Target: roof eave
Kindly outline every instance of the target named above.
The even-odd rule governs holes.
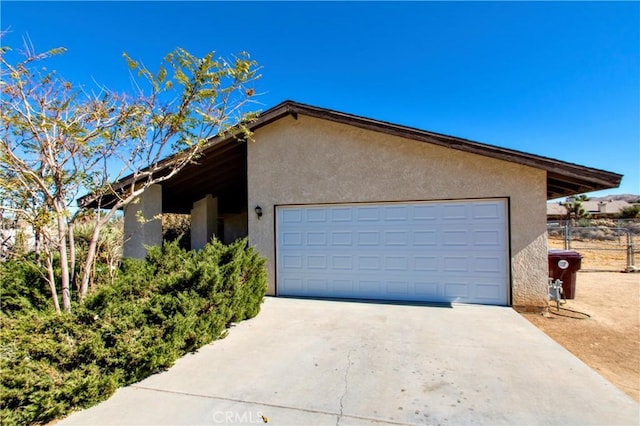
[[[559,193],[548,193],[548,199],[618,187],[623,176],[616,173],[565,162],[550,158],[499,147],[452,136],[427,131],[322,108],[297,103],[290,101],[286,101],[267,111],[271,114],[268,123],[289,114],[301,114],[329,120],[362,128],[438,145],[445,147],[488,157],[495,158],[545,170],[551,176],[557,178],[561,177],[569,185],[566,190]]]
[[[433,144],[449,148],[511,162],[545,170],[547,174],[547,198],[551,199],[600,190],[618,187],[623,176],[615,173],[561,161],[554,159],[490,145],[448,135],[431,132],[387,122],[286,100],[260,114],[256,120],[248,125],[250,130],[254,131],[286,116],[293,116],[296,120],[299,114],[349,125],[372,131],[381,132],[401,137]],[[236,137],[234,134],[212,137],[203,150],[203,156],[218,145]],[[80,206],[90,207],[97,201],[93,194],[88,194],[77,200]],[[176,156],[171,156],[159,163],[155,173],[160,173],[171,164]],[[116,188],[122,188],[133,183],[134,175],[129,175],[116,182]]]

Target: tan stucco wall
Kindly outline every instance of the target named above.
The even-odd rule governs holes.
[[[546,174],[542,170],[358,128],[300,115],[297,120],[289,116],[256,131],[255,141],[248,144],[248,210],[249,242],[267,259],[269,294],[275,294],[275,242],[274,229],[275,205],[351,202],[369,202],[509,197],[510,201],[512,305],[542,306],[546,303],[547,285],[546,231]],[[260,220],[253,212],[255,205],[260,205],[264,213]]]
[[[248,235],[247,224],[247,212],[244,212],[236,214],[225,214],[221,216],[224,222],[224,244],[230,244],[238,239],[246,237]]]
[[[193,203],[193,208],[191,211],[191,250],[200,250],[208,243],[216,232],[216,227],[218,216],[218,198],[208,194],[205,197]]]
[[[162,245],[162,223],[160,217],[162,213],[162,189],[161,185],[155,184],[149,187],[137,198],[131,203],[124,208],[123,251],[123,257],[128,258],[133,258],[144,259],[147,254],[147,247]]]

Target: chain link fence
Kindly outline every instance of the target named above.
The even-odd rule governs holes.
[[[632,272],[640,269],[640,220],[586,220],[576,221],[556,221],[547,223],[548,235],[548,247],[577,251],[583,256],[581,271],[619,271]]]

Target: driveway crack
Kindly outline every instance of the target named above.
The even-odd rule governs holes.
[[[338,416],[336,420],[336,426],[339,426],[340,421],[343,416],[343,412],[344,408],[343,401],[348,391],[348,376],[352,362],[351,361],[351,355],[354,350],[350,350],[347,356],[347,365],[344,376],[344,391],[340,398],[339,402],[340,406],[340,411]]]

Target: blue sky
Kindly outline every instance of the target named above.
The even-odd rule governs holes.
[[[179,46],[199,56],[213,50],[224,57],[245,49],[261,64],[263,77],[256,86],[265,109],[287,99],[456,136],[624,174],[621,188],[595,194],[640,192],[640,2],[565,3],[477,2],[135,2],[3,2],[0,6],[1,29],[10,31],[2,44],[18,46],[27,34],[38,51],[64,45],[69,52],[47,64],[72,81],[89,85],[95,80],[117,91],[130,88],[123,51],[153,68],[165,54]]]

